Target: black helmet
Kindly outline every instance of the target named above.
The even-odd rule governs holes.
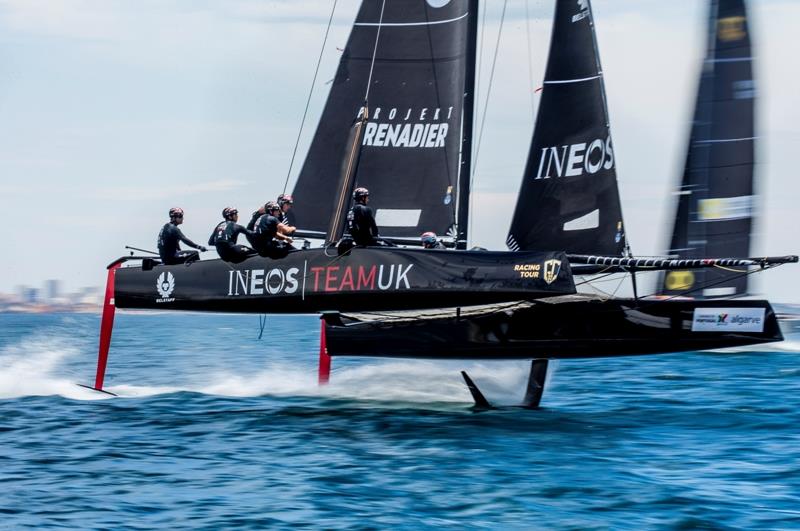
[[[284,204],[288,204],[292,205],[293,203],[293,199],[292,195],[288,194],[282,194],[278,196],[277,201],[278,204],[281,208]]]
[[[354,190],[353,194],[353,198],[357,201],[369,196],[369,191],[368,189],[363,187],[359,187]]]
[[[264,208],[267,213],[277,210],[280,210],[280,206],[276,202],[272,201],[270,201],[265,204]]]
[[[169,217],[171,218],[182,217],[184,216],[184,212],[182,208],[176,207],[174,207],[169,210]]]
[[[238,214],[238,210],[235,208],[231,207],[227,207],[223,209],[222,213],[222,217],[227,220],[231,218],[235,215]]]

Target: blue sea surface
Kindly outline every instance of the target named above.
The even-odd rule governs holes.
[[[335,359],[331,385],[316,386],[319,321],[313,316],[269,317],[263,339],[259,341],[257,316],[118,313],[105,385],[121,397],[108,397],[74,385],[94,383],[99,315],[0,315],[0,528],[194,529],[265,528],[381,529],[392,528],[587,529],[696,528],[800,529],[800,344],[798,338],[752,351],[677,354],[611,359],[562,361],[551,373],[540,410],[503,409],[475,414],[458,370],[467,369],[491,400],[512,405],[522,397],[528,366],[525,362],[426,362],[411,360]]]

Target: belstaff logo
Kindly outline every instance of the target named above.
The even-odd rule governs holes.
[[[158,277],[156,281],[156,289],[161,298],[155,300],[157,303],[170,302],[174,300],[173,298],[169,298],[175,287],[175,280],[174,275],[170,272],[162,272]]]
[[[551,259],[544,262],[544,274],[543,278],[547,284],[552,284],[557,278],[560,271],[561,261],[556,259]]]

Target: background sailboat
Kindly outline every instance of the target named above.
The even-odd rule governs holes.
[[[756,91],[753,76],[751,42],[745,0],[711,0],[708,21],[707,53],[703,62],[683,175],[676,193],[677,201],[673,230],[667,255],[682,258],[726,256],[750,256],[756,196],[754,192],[755,149],[754,114]],[[716,298],[743,295],[748,293],[748,274],[722,269],[700,271],[678,270],[660,275],[657,293],[668,296],[681,295],[697,298]]]

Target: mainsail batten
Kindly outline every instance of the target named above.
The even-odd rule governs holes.
[[[752,55],[744,0],[713,0],[710,5],[707,55],[703,63],[684,171],[679,189],[675,220],[668,255],[683,258],[697,258],[705,256],[749,256],[755,203],[754,187],[754,150],[757,137],[754,131],[754,110],[755,88],[752,72]],[[718,270],[698,272],[678,271],[662,275],[659,284],[659,292],[664,295],[687,294],[696,298],[730,297],[747,293],[747,276],[736,272]]]
[[[602,71],[597,50],[592,13],[588,0],[581,2],[558,0],[556,6],[550,50],[535,129],[521,188],[506,244],[512,250],[523,250],[556,248],[575,253],[621,255],[626,244],[616,175],[614,146],[611,138]]]
[[[332,215],[331,199],[338,192],[335,174],[346,151],[347,130],[362,110],[370,69],[374,65],[369,93],[369,119],[364,128],[355,185],[370,188],[370,206],[374,209],[382,236],[415,237],[428,230],[445,235],[456,223],[456,201],[459,190],[460,156],[463,139],[461,133],[470,129],[471,113],[464,113],[472,87],[469,49],[474,43],[476,0],[456,0],[437,8],[424,0],[387,3],[381,20],[381,2],[363,2],[342,57],[322,116],[294,190],[294,223],[303,230],[326,231]]]

